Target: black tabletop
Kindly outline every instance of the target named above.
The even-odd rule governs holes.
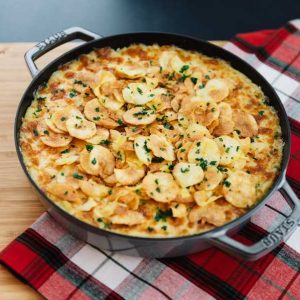
[[[8,0],[0,0],[0,42],[39,41],[56,32],[71,26],[79,26],[84,27],[104,36],[119,33],[141,31],[161,31],[188,34],[204,39],[217,40],[228,39],[236,33],[254,31],[262,29],[279,27],[289,20],[294,19],[300,16],[300,0],[286,0],[282,1],[270,0],[253,1],[233,0],[208,0],[204,1],[196,0],[87,0]]]

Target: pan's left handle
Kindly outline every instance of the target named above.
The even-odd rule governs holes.
[[[30,72],[33,78],[40,72],[36,65],[34,61],[52,49],[57,47],[60,45],[73,40],[78,39],[85,41],[88,41],[101,38],[101,36],[97,34],[87,30],[80,27],[71,27],[55,34],[47,38],[43,41],[39,43],[25,53],[25,61]]]

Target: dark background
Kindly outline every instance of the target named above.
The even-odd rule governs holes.
[[[246,32],[279,27],[289,20],[300,17],[300,0],[285,0],[281,1],[271,0],[252,1],[234,0],[209,0],[203,1],[189,0],[78,0],[0,0],[0,42],[40,41],[51,34],[71,26],[79,26],[84,27],[102,35],[108,35],[126,32],[143,31],[166,31],[193,35],[204,39],[217,40],[228,39],[238,32]]]

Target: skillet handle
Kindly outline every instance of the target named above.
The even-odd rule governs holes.
[[[86,41],[88,41],[101,38],[101,36],[92,32],[87,30],[80,27],[71,27],[55,34],[47,38],[43,41],[39,43],[25,53],[25,61],[30,72],[33,78],[39,73],[39,71],[34,61],[38,58],[44,54],[57,47],[65,43],[76,39],[80,39]]]
[[[288,239],[293,232],[300,223],[300,201],[285,179],[284,185],[279,190],[283,195],[285,199],[289,205],[292,209],[292,213],[279,225],[271,232],[259,241],[251,246],[245,245],[237,241],[230,237],[226,234],[223,236],[217,237],[212,240],[212,243],[219,247],[223,250],[230,253],[243,258],[247,260],[256,260],[265,255],[275,248],[282,242]]]

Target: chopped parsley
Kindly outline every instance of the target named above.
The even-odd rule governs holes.
[[[104,222],[102,218],[97,218],[97,220],[99,223],[103,223],[103,227],[106,229],[107,228],[108,230],[111,226],[111,224],[107,223]]]
[[[165,225],[160,228],[163,229],[165,232],[167,230],[167,226]]]
[[[150,232],[154,231],[154,228],[152,227],[147,227],[147,230]]]
[[[69,153],[71,151],[68,149],[66,149],[62,151],[59,153],[64,154]]]
[[[49,131],[48,130],[44,130],[44,134],[49,135]]]
[[[211,161],[209,164],[214,166],[215,165],[217,164],[217,161]]]
[[[111,142],[109,140],[105,139],[106,140],[101,140],[100,143],[100,145],[109,145]]]
[[[180,169],[181,173],[186,173],[190,171],[190,167],[186,167],[188,168],[182,168]]]
[[[205,77],[205,79],[209,80],[210,78],[211,77],[207,74],[203,77]]]
[[[34,136],[38,136],[39,134],[37,130],[35,129],[33,129],[33,132]]]
[[[117,122],[120,126],[124,124],[122,120],[120,119],[118,119]]]
[[[191,77],[191,79],[192,83],[196,85],[198,80],[196,77]]]
[[[74,90],[72,90],[69,94],[70,99],[71,98],[75,98],[73,97],[77,96],[77,92]]]
[[[140,95],[143,95],[143,92],[141,88],[137,87],[137,90]]]
[[[173,210],[169,209],[165,211],[160,210],[162,209],[158,209],[156,213],[154,218],[157,222],[161,220],[165,222],[168,217],[172,217],[172,211]]]
[[[154,163],[159,163],[164,161],[164,158],[160,157],[153,157],[151,162]]]
[[[189,69],[189,65],[183,65],[180,70],[180,71],[178,72],[183,73]]]
[[[145,141],[143,146],[144,150],[148,153],[152,151],[149,149],[147,145],[147,141]]]
[[[92,161],[91,162],[94,166],[97,162],[96,158],[94,157]]]
[[[221,172],[227,172],[228,170],[228,169],[221,166],[217,166],[217,169]]]
[[[169,123],[165,123],[163,124],[164,128],[165,128],[169,130],[173,130],[175,128]]]
[[[73,178],[81,180],[84,178],[83,176],[78,174],[79,173],[74,173],[73,176]]]
[[[39,96],[40,97],[37,97],[38,102],[39,101],[42,101],[46,99],[46,97]]]
[[[223,181],[223,185],[227,186],[225,187],[230,187],[231,185],[231,183],[229,181],[225,180]]]
[[[96,112],[100,112],[100,108],[98,107],[96,107],[95,110]]]
[[[260,111],[257,113],[261,116],[263,116],[264,115],[264,111]]]
[[[66,118],[65,117],[61,117],[61,119],[60,119],[62,122],[66,120]]]
[[[43,82],[40,86],[43,88],[47,88],[48,86],[47,82]]]
[[[89,144],[85,144],[87,145],[85,146],[87,151],[90,152],[92,149],[93,151],[93,145]]]
[[[100,116],[96,116],[98,117],[93,117],[93,120],[96,121],[100,120]]]
[[[199,89],[203,89],[205,86],[206,85],[203,84],[199,85]]]
[[[171,163],[168,167],[168,168],[171,172],[174,168],[174,165],[172,164]]]
[[[207,169],[208,161],[202,158],[196,158],[197,161],[199,161],[199,164],[202,169],[205,170]]]
[[[186,78],[190,77],[189,76],[185,74],[184,73],[180,79],[180,81],[184,82]]]
[[[148,115],[149,111],[148,109],[143,109],[143,110],[132,114],[134,115],[132,116],[136,117],[141,116]]]
[[[88,86],[80,80],[74,80],[74,84],[78,84],[83,86],[84,87]]]

